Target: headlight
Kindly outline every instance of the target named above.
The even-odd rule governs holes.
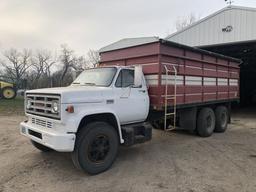
[[[52,112],[55,113],[59,113],[59,103],[57,101],[53,101],[52,104]]]
[[[30,109],[32,105],[31,99],[27,99],[26,105],[26,109]]]

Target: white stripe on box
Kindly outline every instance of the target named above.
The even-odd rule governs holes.
[[[167,82],[168,85],[172,84],[171,85],[175,84],[175,79],[174,75],[169,75],[167,76],[167,80],[168,84]],[[183,85],[183,76],[178,75],[177,77],[176,75],[176,85]],[[162,79],[162,84],[165,84],[166,82],[166,75],[162,75],[161,77],[162,77],[161,81]]]
[[[198,69],[200,69],[201,71],[202,67],[199,67],[186,65],[187,68]]]
[[[229,81],[229,85],[234,86],[238,86],[238,80],[236,79],[230,79]]]
[[[216,78],[210,78],[204,77],[204,81],[203,79],[204,85],[216,85]]]
[[[202,95],[201,91],[200,93],[196,93],[184,94],[187,96],[193,96]]]
[[[217,72],[216,71],[216,69],[204,68],[204,70],[211,71]]]
[[[216,93],[204,93],[204,95],[216,95]]]
[[[158,75],[146,75],[145,78],[148,85],[158,85]],[[168,75],[167,78],[168,78],[167,80],[167,84],[170,85],[174,85],[175,81],[175,77],[172,75]],[[178,75],[177,77],[176,75],[176,85],[183,85],[183,76]],[[165,85],[166,79],[166,75],[162,75],[161,77],[162,83],[162,85]]]
[[[185,84],[188,85],[202,85],[202,77],[196,76],[185,76]]]
[[[152,80],[146,80],[148,86],[149,85],[158,85],[158,80],[154,80],[150,79]]]
[[[204,85],[207,86],[212,85],[216,85],[216,82],[218,82],[218,85],[223,86],[228,86],[228,79],[226,78],[216,78],[197,76],[185,76],[185,85],[202,85],[202,80],[203,78]],[[158,75],[156,74],[154,75],[145,75],[145,78],[148,85],[158,85]],[[176,77],[176,84],[179,85],[183,85],[184,81],[183,78],[184,76],[180,75],[179,75],[177,76]],[[168,85],[173,85],[175,81],[173,80],[175,79],[174,75],[169,75],[167,76],[168,80]],[[239,81],[237,80],[239,79],[230,79],[229,81],[229,85],[232,86],[238,86]],[[162,86],[163,84],[164,86],[166,79],[166,75],[161,75]]]
[[[218,78],[218,85],[228,85],[228,79],[222,78]]]

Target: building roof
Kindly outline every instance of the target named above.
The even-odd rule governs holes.
[[[245,7],[239,6],[235,6],[231,5],[224,8],[198,21],[193,24],[188,26],[183,29],[172,34],[168,36],[164,39],[192,46],[200,46],[225,43],[233,42],[246,41],[252,40],[256,39],[255,30],[256,32],[256,27],[254,27],[256,18],[256,8]],[[231,31],[222,31],[226,27],[231,27]]]
[[[136,46],[146,44],[155,42],[159,41],[159,38],[157,37],[139,37],[137,38],[125,38],[111,44],[104,47],[99,50],[100,53],[105,52],[111,51],[124,48]]]
[[[187,30],[194,27],[199,24],[219,14],[228,10],[236,9],[237,10],[255,11],[256,11],[256,8],[249,7],[237,6],[231,5],[229,6],[228,6],[214,13],[209,15],[210,16],[205,17],[190,25],[178,31],[173,33],[173,34],[168,35],[165,39],[167,39],[167,41],[170,37],[175,36],[175,35]]]

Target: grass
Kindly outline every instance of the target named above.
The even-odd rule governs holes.
[[[10,100],[0,99],[0,116],[2,115],[6,116],[11,115],[24,115],[24,98],[22,97],[17,97],[14,99]]]

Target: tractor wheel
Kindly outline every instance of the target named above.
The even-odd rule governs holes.
[[[4,87],[2,90],[2,97],[5,99],[14,99],[16,96],[16,90],[12,87]]]

